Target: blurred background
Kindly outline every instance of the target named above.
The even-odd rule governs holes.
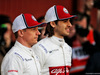
[[[12,21],[13,21],[15,17],[22,13],[30,13],[32,14],[37,18],[41,17],[39,16],[44,16],[48,8],[49,8],[54,5],[62,5],[66,7],[72,15],[73,14],[74,14],[76,10],[79,10],[80,11],[84,5],[84,0],[0,0],[0,14],[4,14],[10,16],[11,20]],[[93,8],[91,12],[91,24],[94,25],[92,26],[96,28],[97,24],[98,9],[97,8]],[[96,3],[97,0],[95,0]]]
[[[62,5],[66,7],[72,15],[73,14],[78,10],[81,11],[81,10],[84,5],[84,1],[86,0],[62,0],[64,1],[60,0],[0,0],[0,14],[4,14],[10,16],[11,20],[12,21],[13,21],[15,17],[22,13],[30,13],[32,14],[37,18],[41,17],[39,16],[44,16],[48,8],[49,8],[54,5]],[[97,22],[98,16],[97,18],[98,14],[99,13],[97,8],[93,8],[91,12],[91,23],[95,29],[97,26]],[[99,4],[97,5],[98,2],[96,2],[100,0],[94,0],[95,2],[95,7],[98,7]]]

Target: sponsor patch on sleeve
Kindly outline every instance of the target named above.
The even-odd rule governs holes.
[[[18,70],[8,70],[8,72],[18,72]]]

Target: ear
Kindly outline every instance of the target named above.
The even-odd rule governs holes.
[[[22,37],[24,33],[23,34],[23,30],[18,30],[18,34],[21,38]]]
[[[54,21],[53,21],[49,23],[51,24],[49,25],[51,25],[54,29],[56,25]]]

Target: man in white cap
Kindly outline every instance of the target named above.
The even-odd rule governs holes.
[[[65,44],[64,37],[64,36],[68,36],[70,31],[70,29],[72,26],[70,22],[70,18],[75,17],[75,15],[70,15],[68,11],[65,7],[59,5],[55,5],[53,6],[46,12],[45,19],[47,23],[47,27],[48,37],[45,38],[40,41],[35,45],[32,47],[37,55],[38,55],[40,64],[41,66],[41,74],[44,75],[69,75],[69,70],[71,67],[71,62],[72,50],[70,46],[66,43]]]
[[[37,43],[38,35],[41,33],[38,30],[38,26],[43,25],[43,23],[38,23],[33,15],[29,14],[22,14],[18,16],[17,16],[14,21],[13,24],[12,28],[14,35],[15,33],[16,40],[15,44],[11,49],[6,55],[3,60],[1,68],[1,75],[40,75],[40,64],[39,64],[37,56],[35,55],[31,47],[35,44]]]

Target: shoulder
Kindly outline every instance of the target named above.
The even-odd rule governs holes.
[[[21,65],[23,66],[20,66],[20,68],[23,67],[24,63],[24,59],[19,52],[17,52],[15,47],[12,47],[9,51],[5,56],[3,59],[1,67],[2,71],[7,71],[11,69],[16,68],[18,69],[20,64]]]
[[[41,40],[37,43],[34,45],[32,46],[34,47],[38,46],[42,47],[42,45],[46,46],[47,45],[50,43],[50,39],[48,38],[49,37],[45,38]]]
[[[72,47],[70,46],[66,43],[65,42],[64,47],[68,50],[70,51],[68,52],[72,52]]]
[[[71,46],[66,43],[64,43],[64,47],[65,46],[69,48],[71,48]]]
[[[33,45],[32,49],[37,52],[41,52],[39,51],[47,53],[48,52],[48,48],[50,45],[50,39],[47,37],[43,39],[38,42],[37,44]]]
[[[43,39],[38,42],[37,44],[46,44],[51,41],[50,40],[50,39],[51,38],[47,37]]]
[[[6,61],[11,61],[9,62],[14,61],[19,61],[19,60],[23,61],[24,59],[22,55],[20,50],[16,47],[13,46],[8,52],[5,56],[4,59]]]

